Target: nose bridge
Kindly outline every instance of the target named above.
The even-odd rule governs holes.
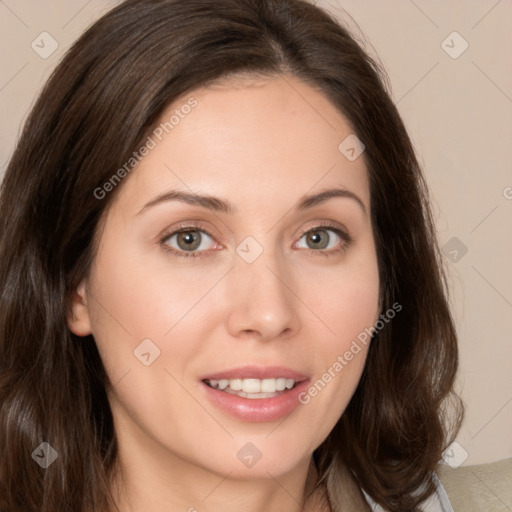
[[[287,271],[284,260],[279,257],[279,253],[269,247],[265,247],[252,237],[247,237],[236,248],[237,255],[235,259],[234,270],[231,274],[230,285],[230,294],[232,298],[230,301],[229,328],[235,336],[242,331],[250,331],[255,332],[262,338],[269,339],[279,336],[283,331],[298,329],[298,319],[292,292],[291,274]]]

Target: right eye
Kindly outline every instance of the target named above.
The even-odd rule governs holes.
[[[160,242],[163,248],[167,251],[181,257],[198,257],[208,250],[208,246],[213,241],[213,237],[203,228],[200,229],[196,226],[185,226],[164,235]]]

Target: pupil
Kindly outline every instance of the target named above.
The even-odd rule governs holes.
[[[328,244],[328,237],[324,236],[323,239],[323,244],[322,241],[322,234],[326,235],[325,234],[325,231],[319,231],[312,234],[310,235],[309,240],[314,244],[316,244],[316,248],[325,248]]]
[[[178,239],[178,245],[180,245],[180,248],[187,250],[196,249],[200,244],[200,239],[197,233],[189,231],[190,232],[183,232],[179,234]],[[181,241],[184,245],[184,247],[182,246]]]

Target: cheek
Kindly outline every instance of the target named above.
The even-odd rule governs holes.
[[[207,296],[226,270],[203,265],[195,265],[172,262],[163,254],[153,254],[149,257],[136,251],[125,250],[119,253],[115,247],[123,247],[113,234],[111,243],[102,247],[95,260],[89,280],[91,321],[93,334],[105,367],[113,384],[129,371],[132,382],[141,368],[146,369],[136,357],[148,353],[152,368],[160,367],[178,370],[180,374],[197,351],[197,346],[203,339],[200,328],[205,323],[198,320],[198,315],[208,315]],[[147,372],[139,376],[143,380],[147,377]]]
[[[189,266],[179,264],[167,258],[162,249],[155,247],[139,249],[134,242],[124,243],[111,234],[108,245],[103,246],[101,252],[97,255],[91,278],[91,291],[97,298],[97,302],[99,317],[104,317],[107,323],[116,323],[135,339],[142,337],[162,337],[201,298],[215,280],[215,276],[208,277],[208,272],[204,271],[197,272]]]
[[[333,265],[318,265],[314,269],[310,266],[301,273],[299,294],[317,318],[317,323],[324,334],[319,340],[321,344],[323,352],[330,355],[344,351],[350,346],[350,342],[367,329],[374,326],[379,316],[379,279],[377,258],[372,244],[369,243],[356,252],[347,255],[346,261]]]
[[[301,295],[317,318],[311,320],[310,325],[306,330],[315,343],[311,356],[316,372],[309,388],[300,398],[301,403],[310,409],[312,418],[322,418],[313,426],[325,435],[332,429],[347,406],[358,384],[364,368],[372,331],[379,317],[379,283],[377,259],[370,245],[366,251],[362,251],[354,260],[334,268],[320,267],[301,281]],[[316,329],[311,331],[313,323]]]

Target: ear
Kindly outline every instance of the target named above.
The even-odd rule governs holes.
[[[84,279],[73,293],[70,313],[69,314],[67,319],[68,327],[75,335],[83,337],[91,334],[92,332],[91,328],[90,315],[87,298],[86,280]]]

